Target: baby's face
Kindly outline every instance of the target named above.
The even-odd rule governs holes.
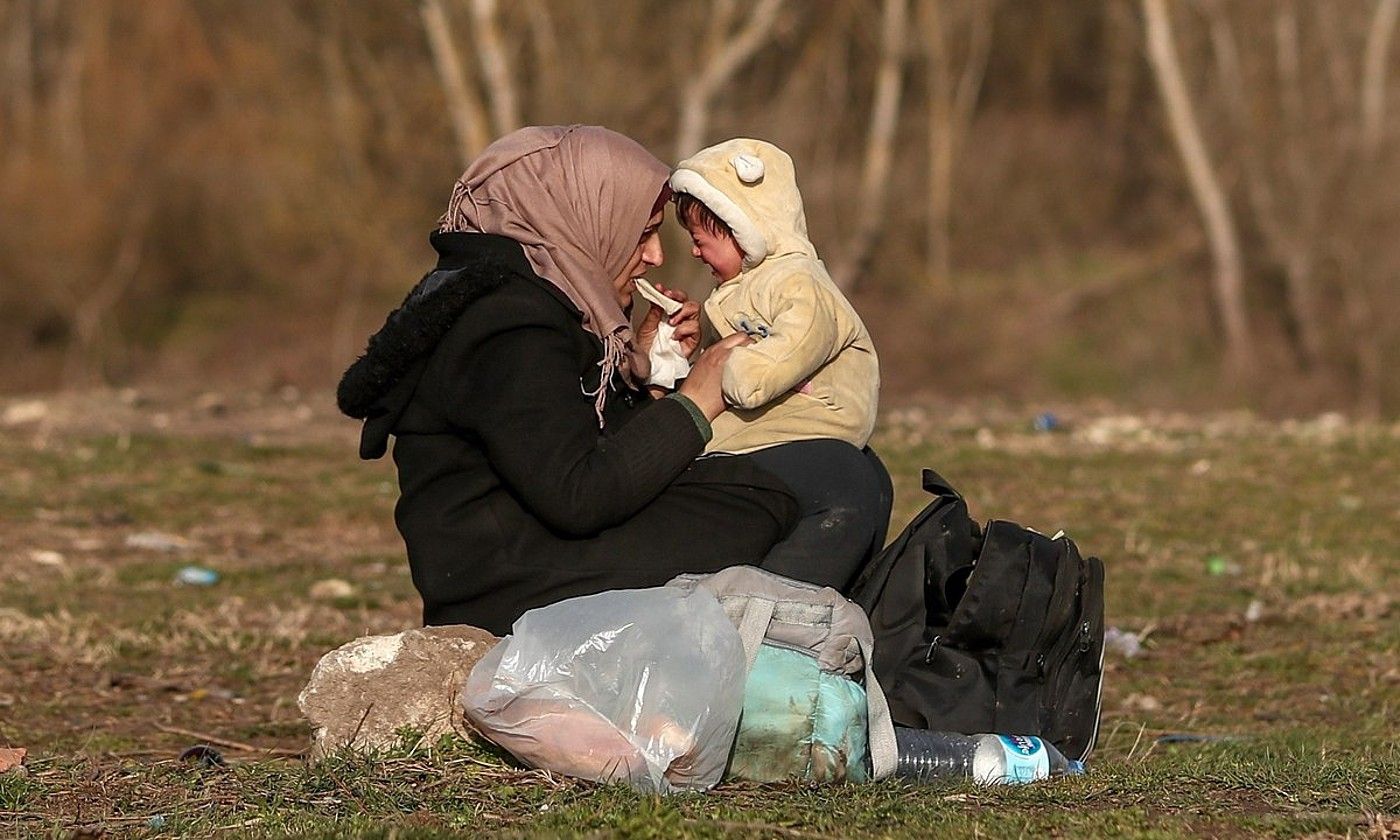
[[[689,220],[682,220],[692,241],[691,255],[705,264],[716,279],[717,285],[737,277],[742,267],[743,253],[731,235],[712,233],[699,224]]]

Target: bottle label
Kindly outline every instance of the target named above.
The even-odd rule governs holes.
[[[1013,783],[1025,783],[1049,777],[1049,755],[1040,738],[1032,736],[1014,736],[999,735],[1005,757],[1005,781]]]

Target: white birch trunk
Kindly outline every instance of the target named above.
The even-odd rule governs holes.
[[[1361,95],[1361,143],[1366,158],[1372,162],[1378,157],[1384,136],[1384,125],[1388,51],[1400,13],[1400,0],[1379,0],[1375,13],[1369,26],[1363,61],[1363,75]]]
[[[943,0],[926,0],[923,10],[929,73],[928,139],[930,163],[927,242],[929,278],[937,286],[947,286],[950,273],[953,175],[959,148],[969,128],[990,54],[992,27],[992,0],[976,0],[972,2],[968,53],[955,88],[942,11]]]
[[[485,110],[466,73],[452,36],[446,12],[440,0],[421,0],[420,12],[435,66],[446,100],[463,167],[467,166],[490,141]]]
[[[737,72],[769,38],[784,0],[758,0],[737,34],[719,38],[702,69],[691,80],[682,93],[676,151],[676,159],[682,159],[699,150],[703,145],[713,98],[725,85],[729,84]],[[722,8],[717,8],[716,19],[728,23]]]
[[[855,232],[844,257],[832,273],[837,286],[849,290],[855,288],[869,260],[884,219],[884,201],[887,190],[902,95],[908,5],[907,0],[884,0],[882,15],[880,56],[858,199]]]
[[[1255,354],[1243,297],[1243,265],[1238,235],[1228,203],[1205,146],[1184,80],[1174,44],[1165,0],[1142,0],[1148,55],[1167,115],[1174,141],[1182,158],[1192,193],[1202,217],[1214,264],[1213,292],[1225,337],[1227,362],[1232,371],[1242,376],[1251,374],[1255,367]]]
[[[520,127],[521,121],[515,80],[509,66],[498,20],[496,0],[472,0],[473,30],[480,65],[490,105],[495,136],[504,135]]]

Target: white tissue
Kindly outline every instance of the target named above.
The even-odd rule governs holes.
[[[658,327],[658,333],[649,351],[651,373],[647,380],[648,384],[670,389],[675,387],[677,381],[687,376],[690,370],[690,364],[679,341],[675,337],[675,327],[665,320],[682,308],[682,304],[662,294],[642,278],[634,278],[634,285],[646,300],[659,307],[665,315]]]

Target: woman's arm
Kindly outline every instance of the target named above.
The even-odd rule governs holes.
[[[506,329],[475,343],[448,370],[448,382],[453,385],[451,420],[480,440],[494,470],[528,510],[551,528],[569,536],[590,536],[628,519],[652,500],[702,452],[707,439],[685,406],[673,398],[650,402],[620,430],[606,435],[600,432],[592,398],[582,392],[574,339],[554,325],[533,324]]]

